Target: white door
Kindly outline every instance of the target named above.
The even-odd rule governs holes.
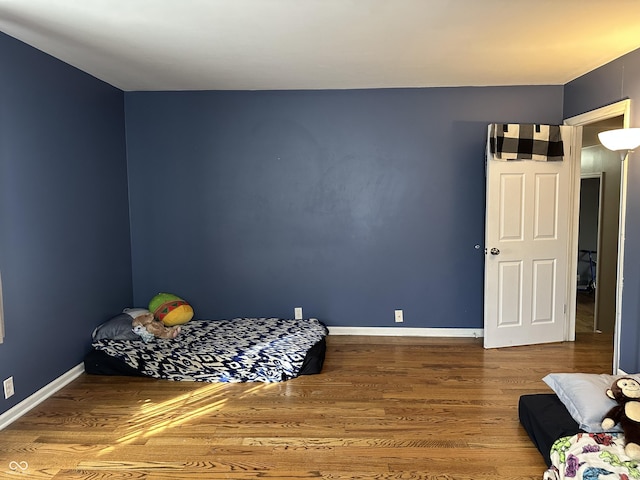
[[[567,274],[570,221],[571,160],[569,153],[571,143],[572,127],[561,127],[565,148],[564,161],[545,162],[526,160],[497,161],[487,152],[487,197],[486,202],[484,347],[490,348],[563,341],[565,337],[565,321],[567,298]]]

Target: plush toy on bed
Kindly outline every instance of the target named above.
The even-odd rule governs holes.
[[[607,390],[607,396],[619,403],[609,411],[605,416],[602,422],[602,428],[607,430],[619,423],[623,430],[625,438],[625,453],[631,458],[635,460],[640,460],[640,383],[633,378],[627,377],[622,377],[615,380],[610,389]]]
[[[156,338],[172,339],[177,337],[181,330],[180,326],[167,327],[160,321],[156,320],[154,316],[151,312],[143,311],[137,312],[132,314],[131,309],[128,313],[126,310],[124,311],[133,317],[132,326],[132,330],[146,342],[148,342]]]
[[[149,310],[154,314],[155,318],[163,323],[167,326],[173,326],[186,323],[193,318],[194,314],[193,308],[183,299],[173,294],[167,293],[159,293],[151,299],[149,306]]]

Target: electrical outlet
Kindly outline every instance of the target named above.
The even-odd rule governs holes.
[[[303,319],[302,307],[295,307],[294,310],[294,318],[297,319]]]
[[[403,321],[403,310],[399,309],[395,310],[395,322],[398,323],[402,323]]]
[[[3,381],[4,394],[4,398],[7,399],[15,394],[14,390],[13,377],[10,377]]]

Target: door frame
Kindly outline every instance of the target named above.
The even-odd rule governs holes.
[[[580,180],[580,162],[575,162],[572,166],[572,173],[573,177],[570,209],[573,221],[570,227],[570,241],[568,245],[569,262],[567,280],[569,320],[565,328],[566,340],[575,341],[576,297],[577,293],[574,285],[577,268]],[[615,321],[613,345],[613,374],[618,373],[619,368],[620,344],[620,326],[622,307],[623,274],[624,260],[624,245],[626,218],[627,180],[628,161],[623,161],[621,169],[620,203],[619,224]],[[618,116],[623,116],[623,128],[629,128],[630,108],[630,100],[626,99],[564,120],[565,125],[578,127],[571,148],[576,148],[578,152],[582,147],[582,126]]]
[[[597,215],[596,252],[601,252],[602,228],[603,207],[602,209],[604,181],[605,172],[598,172],[594,173],[580,174],[580,181],[587,179],[598,179],[598,210]],[[594,332],[597,330],[596,326],[598,325],[598,313],[599,293],[600,291],[597,287],[600,281],[600,264],[597,260],[597,255],[596,253],[595,280],[596,287],[594,297],[594,313],[592,323]]]

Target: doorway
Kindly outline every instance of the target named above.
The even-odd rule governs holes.
[[[601,187],[602,193],[598,228],[599,232],[595,258],[594,322],[593,327],[596,331],[613,332],[613,373],[619,373],[620,326],[624,256],[624,243],[626,212],[627,172],[627,162],[621,162],[618,154],[610,152],[602,147],[597,137],[597,132],[617,128],[627,128],[629,123],[630,100],[624,100],[565,120],[565,124],[579,128],[572,148],[581,150],[581,162],[575,165],[574,180],[572,241],[570,247],[570,272],[574,272],[571,279],[569,309],[567,339],[575,339],[577,322],[578,291],[575,275],[578,271],[579,255],[578,241],[581,174],[601,175]],[[609,209],[605,211],[605,203],[609,204]],[[605,241],[605,231],[609,234]]]
[[[578,259],[578,268],[576,282],[577,293],[576,298],[576,333],[598,331],[595,306],[596,298],[598,257],[601,219],[602,190],[604,173],[589,174],[584,172],[581,176],[579,218]]]
[[[600,144],[597,135],[601,131],[622,128],[624,123],[624,116],[617,116],[583,126],[581,157],[581,181],[579,217],[577,290],[576,301],[576,332],[594,332],[613,333],[615,325],[617,272],[620,202],[620,183],[622,168],[619,155],[606,149]]]

